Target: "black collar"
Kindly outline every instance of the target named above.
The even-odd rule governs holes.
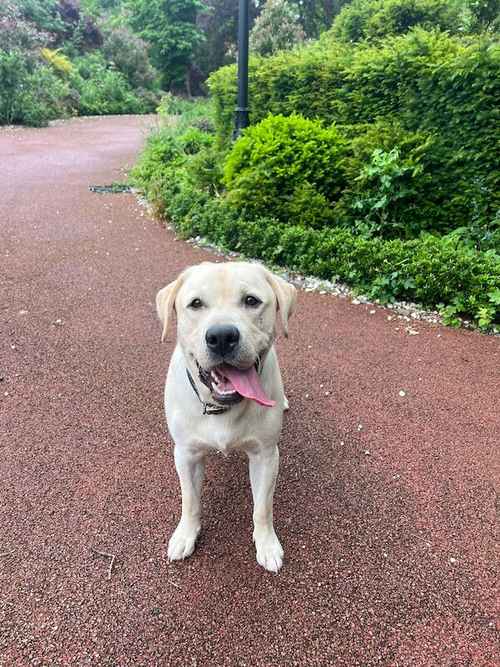
[[[198,399],[203,407],[203,415],[212,415],[221,414],[226,412],[230,410],[230,406],[223,406],[217,405],[213,403],[203,401],[197,388],[194,380],[189,370],[186,367],[186,372],[190,383]]]

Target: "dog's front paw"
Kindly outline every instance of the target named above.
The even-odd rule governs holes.
[[[276,573],[282,568],[284,551],[274,530],[268,531],[260,531],[254,530],[254,540],[256,548],[256,557],[259,564],[267,570]]]
[[[168,554],[168,561],[182,560],[190,556],[194,550],[196,541],[200,528],[199,524],[189,524],[181,520],[169,541],[167,554]]]

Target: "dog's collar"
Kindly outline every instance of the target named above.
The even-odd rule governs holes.
[[[203,401],[200,395],[199,391],[191,374],[188,368],[186,368],[187,377],[195,394],[203,407],[203,415],[215,415],[224,413],[230,410],[230,406],[220,406],[213,403]]]

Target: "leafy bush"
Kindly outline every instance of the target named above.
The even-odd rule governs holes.
[[[217,151],[212,155],[214,140],[213,136],[191,127],[185,128],[175,126],[171,128],[164,128],[150,135],[138,163],[131,172],[131,180],[135,185],[143,190],[159,212],[163,211],[170,192],[170,187],[177,188],[177,181],[192,180],[198,183],[197,187],[206,188],[212,192],[218,188],[222,179],[220,156]]]
[[[278,51],[291,48],[304,40],[305,35],[299,21],[299,15],[287,0],[266,0],[265,4],[260,15],[256,19],[250,33],[250,47],[252,51],[264,55],[269,55]]]
[[[127,79],[131,87],[141,89],[154,89],[159,75],[150,62],[146,43],[125,26],[109,29],[105,34],[104,38],[103,51],[106,57]]]
[[[453,210],[450,211],[450,200],[457,187],[455,182],[450,178],[447,166],[448,157],[439,138],[428,132],[411,132],[404,130],[399,122],[379,122],[371,124],[361,124],[341,127],[350,140],[346,171],[348,185],[336,209],[337,213],[347,225],[355,227],[360,233],[381,235],[387,238],[395,237],[412,238],[424,231],[445,233],[454,228]]]
[[[73,66],[68,57],[61,53],[59,49],[54,50],[47,48],[42,48],[40,53],[43,59],[54,68],[55,71],[62,75],[69,75],[73,70]]]
[[[271,113],[289,115],[299,113],[304,116],[347,125],[397,120],[403,129],[410,132],[427,132],[435,136],[439,151],[437,185],[443,192],[452,184],[446,209],[450,227],[466,226],[474,210],[482,208],[486,220],[493,220],[500,196],[498,164],[499,142],[496,126],[498,119],[498,81],[500,77],[500,48],[494,39],[483,36],[463,40],[437,32],[416,29],[403,36],[391,37],[376,46],[356,48],[327,39],[313,45],[265,59],[252,59],[250,70],[251,119],[254,124]],[[210,88],[215,99],[216,124],[220,143],[224,143],[231,134],[236,79],[234,67],[224,67],[210,77]]]
[[[187,155],[194,155],[198,153],[203,149],[212,146],[214,139],[212,135],[206,133],[195,127],[188,127],[178,138],[179,144],[182,151]]]
[[[257,215],[271,215],[285,222],[308,206],[308,197],[315,201],[315,210],[319,217],[313,221],[319,227],[329,215],[328,209],[331,203],[338,199],[345,184],[345,178],[342,162],[346,142],[335,127],[323,128],[321,123],[293,115],[289,117],[279,116],[270,117],[255,126],[248,128],[242,137],[237,140],[228,156],[225,166],[225,178],[230,200],[236,205]]]
[[[140,98],[131,87],[123,74],[115,69],[110,68],[100,53],[94,53],[74,60],[76,70],[71,79],[73,86],[79,95],[79,114],[84,115],[98,115],[132,113],[143,113],[148,110],[148,104],[146,100]]]
[[[397,35],[406,33],[413,27],[418,26],[429,29],[438,28],[444,31],[457,32],[461,26],[460,8],[458,3],[452,4],[447,0],[355,0],[350,4],[344,7],[336,18],[331,30],[331,34],[335,39],[345,42],[358,42],[362,40],[375,40],[391,35]]]
[[[46,125],[49,121],[67,113],[65,101],[69,95],[69,89],[68,84],[57,77],[49,67],[43,65],[36,59],[16,51],[7,52],[0,50],[0,124],[19,123],[36,126]]]

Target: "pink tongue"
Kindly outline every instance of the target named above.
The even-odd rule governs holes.
[[[254,366],[247,370],[241,370],[225,364],[223,368],[223,373],[230,381],[236,391],[242,396],[255,401],[261,405],[268,407],[272,407],[277,403],[267,397],[261,385],[259,376]]]

